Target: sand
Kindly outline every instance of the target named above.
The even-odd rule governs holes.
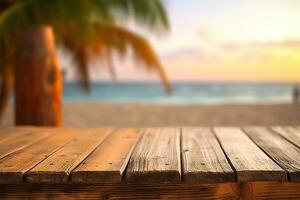
[[[147,127],[151,126],[155,127],[164,126],[237,126],[260,125],[268,126],[271,125],[300,125],[300,106],[284,104],[276,105],[189,105],[153,105],[131,104],[122,104],[86,103],[68,103],[63,106],[64,124],[65,127],[89,127],[110,126],[133,127]],[[13,126],[13,110],[11,105],[5,114],[0,126]]]

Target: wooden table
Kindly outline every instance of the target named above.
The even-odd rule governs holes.
[[[212,128],[200,127],[166,128],[146,128],[142,129],[128,128],[91,128],[91,129],[17,127],[0,129],[0,199],[15,198],[39,199],[43,198],[114,199],[255,199],[300,199],[300,127],[247,127],[239,128],[235,127],[227,128],[218,127]]]

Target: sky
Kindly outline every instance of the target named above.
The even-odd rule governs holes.
[[[159,34],[150,33],[145,30],[135,29],[141,34],[148,38],[156,51],[163,64],[168,76],[171,81],[215,81],[273,82],[300,82],[300,0],[294,0],[185,0],[167,0],[166,4],[171,24],[171,29],[169,33]],[[157,74],[144,71],[142,67],[128,59],[124,61],[117,61],[116,65],[119,81],[151,81],[159,79]],[[108,73],[101,68],[93,67],[92,74],[93,80],[110,80]],[[69,80],[74,76],[72,71],[66,75]]]

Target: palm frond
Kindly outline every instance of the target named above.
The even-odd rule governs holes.
[[[88,94],[90,91],[90,79],[89,75],[88,60],[88,56],[85,50],[86,49],[81,49],[83,50],[78,50],[75,52],[74,53],[75,56],[74,59],[76,63],[78,73],[80,82],[82,86]]]
[[[107,51],[116,52],[123,57],[132,51],[136,61],[143,63],[147,70],[154,70],[159,73],[166,87],[169,88],[168,82],[165,73],[159,60],[155,53],[146,39],[123,28],[115,25],[124,20],[128,20],[133,21],[144,28],[152,30],[168,30],[169,24],[164,5],[162,0],[62,0],[12,0],[15,2],[7,7],[4,11],[0,13],[0,45],[0,60],[3,60],[7,53],[5,53],[8,48],[11,48],[17,39],[23,27],[29,25],[49,25],[53,27],[58,42],[62,42],[75,56],[77,67],[81,82],[85,89],[89,88],[89,81],[88,64],[91,58],[97,56],[106,60],[110,57],[104,56]],[[111,72],[113,73],[113,66],[111,63]],[[7,66],[0,66],[2,68]]]
[[[111,50],[109,48],[106,53],[106,65],[108,69],[110,75],[113,81],[114,79],[114,81],[117,80],[117,76],[115,68],[113,59]]]
[[[133,20],[143,27],[147,27],[151,30],[159,30],[168,29],[169,27],[168,19],[163,5],[162,0],[81,0],[25,0],[21,1],[17,1],[6,9],[0,16],[0,35],[4,39],[10,39],[5,36],[15,37],[19,33],[21,28],[29,24],[32,25],[49,25],[58,30],[66,25],[75,21],[81,24],[81,27],[86,27],[80,31],[86,30],[88,32],[93,22],[96,21],[103,23],[109,23],[111,24],[121,20]]]
[[[77,33],[76,29],[69,29],[69,31],[66,31],[66,29],[64,29],[61,34],[61,36],[60,41],[65,48],[65,49],[69,51],[69,53],[73,55],[73,57],[79,80],[80,84],[86,92],[89,92],[90,86],[90,82],[88,65],[89,61],[89,56],[87,53],[86,43],[82,40],[77,40]]]
[[[87,49],[86,53],[83,57],[78,59],[77,65],[87,67],[92,58],[108,59],[107,52],[117,53],[119,55],[124,58],[127,55],[131,53],[133,57],[138,64],[137,66],[144,66],[147,70],[156,72],[159,74],[167,92],[171,94],[171,88],[169,82],[161,64],[158,57],[148,41],[140,35],[132,32],[120,26],[104,24],[95,23],[93,26],[94,35],[93,39],[88,42],[77,39],[76,30],[72,31],[69,29],[63,34],[62,43],[69,49],[71,53],[79,51],[81,49]],[[85,62],[84,66],[82,62]],[[82,81],[86,81],[84,78]],[[76,55],[77,57],[81,55]]]
[[[138,0],[93,0],[94,6],[99,9],[99,13],[113,13],[114,17],[115,17],[119,20],[127,20],[129,19],[137,22],[141,26],[153,31],[158,30],[169,30],[169,23],[167,15],[162,0],[142,0],[144,1]]]

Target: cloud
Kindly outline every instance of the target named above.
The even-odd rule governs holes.
[[[288,39],[290,40],[274,41],[269,41],[263,42],[257,41],[253,41],[241,43],[233,42],[224,42],[219,46],[226,50],[239,50],[242,48],[250,48],[269,49],[288,48],[300,48],[300,39]]]
[[[207,41],[211,41],[213,38],[213,33],[209,25],[202,25],[199,29],[198,33],[201,40]]]
[[[208,51],[204,48],[198,47],[200,48],[193,47],[189,47],[191,48],[184,48],[172,51],[161,56],[161,57],[164,62],[173,63],[183,62],[187,61],[188,62],[209,63],[210,63],[217,60],[219,54],[217,53],[219,52],[212,52]]]
[[[203,52],[204,51],[199,48],[189,47],[191,48],[184,48],[172,51],[168,53],[166,53],[161,57],[166,60],[181,59],[180,58],[200,55],[203,53]]]
[[[218,62],[234,62],[238,60],[242,60],[246,61],[255,60],[262,62],[268,62],[273,59],[275,59],[273,50],[288,49],[292,52],[295,48],[300,50],[300,40],[294,39],[295,40],[290,39],[290,40],[259,42],[261,41],[237,42],[216,42],[212,43],[208,46],[189,47],[177,49],[161,55],[162,60],[166,64],[170,64],[175,65],[185,63],[212,64]],[[286,59],[290,59],[288,57],[284,56]]]

